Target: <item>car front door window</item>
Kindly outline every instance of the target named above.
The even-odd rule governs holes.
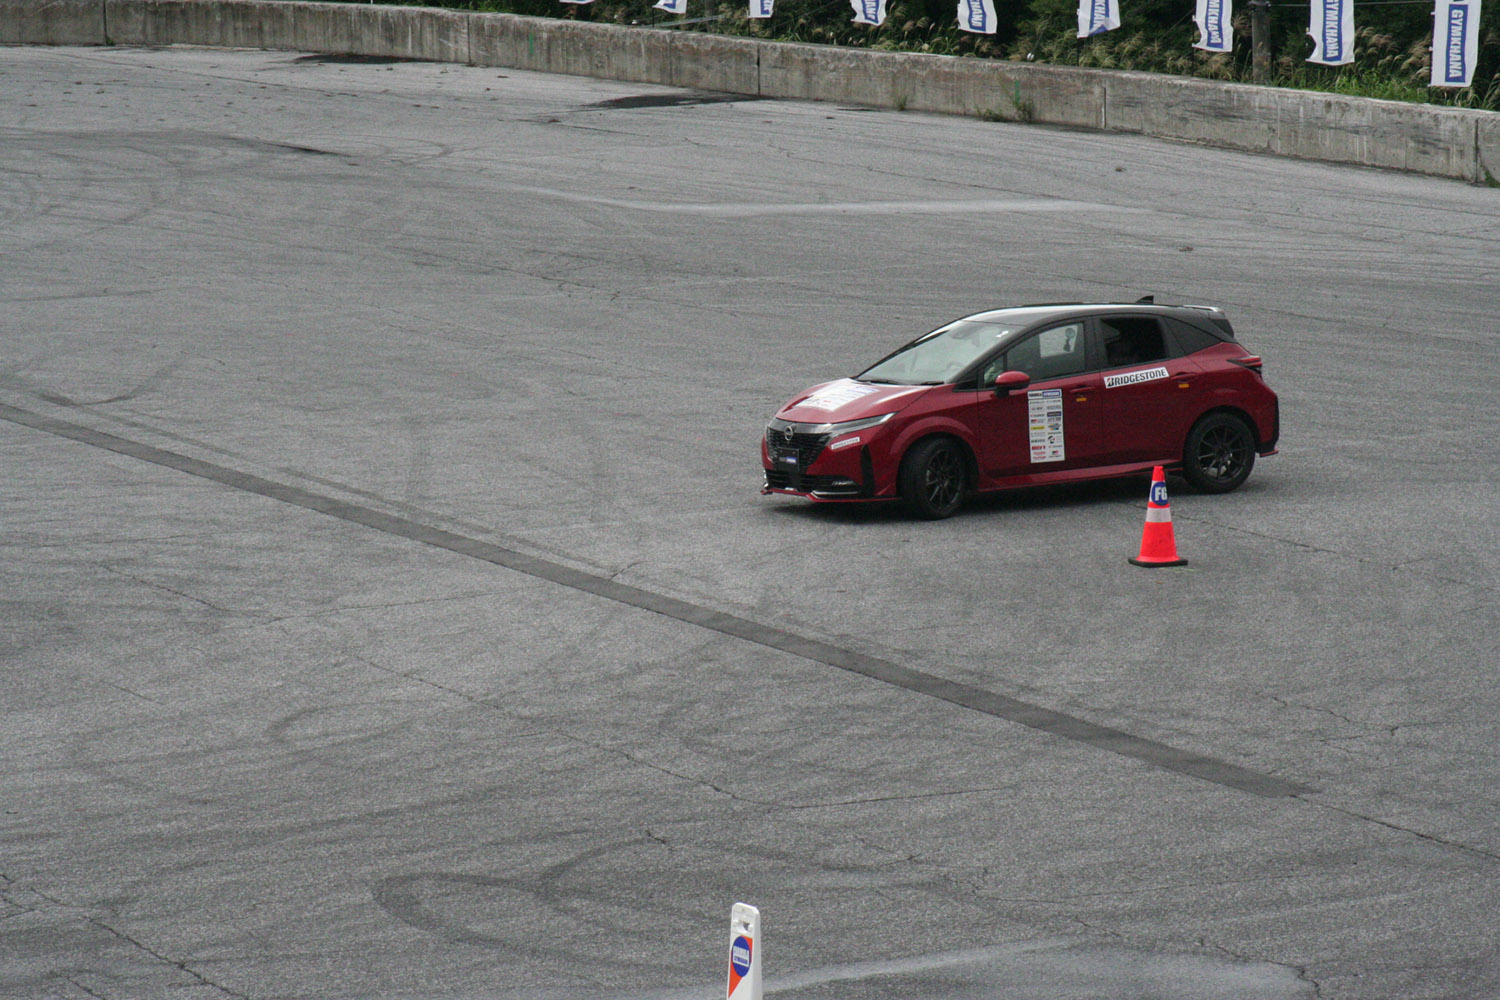
[[[1085,369],[1086,354],[1082,323],[1072,323],[1044,330],[1025,339],[991,362],[985,369],[982,384],[992,384],[996,376],[1007,370],[1024,371],[1035,382],[1079,373]]]

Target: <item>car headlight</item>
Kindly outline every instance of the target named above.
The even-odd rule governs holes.
[[[827,434],[835,436],[861,431],[881,425],[896,414],[888,413],[879,416],[836,423],[829,423],[807,426],[805,432],[813,434]]]

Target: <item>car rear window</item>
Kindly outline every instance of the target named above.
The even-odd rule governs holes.
[[[1172,336],[1178,342],[1180,354],[1185,355],[1194,353],[1225,342],[1224,338],[1217,337],[1207,331],[1180,320],[1170,319],[1169,325]]]
[[[1106,367],[1112,368],[1145,363],[1166,358],[1169,351],[1160,323],[1154,317],[1124,316],[1120,317],[1101,317],[1099,324],[1106,360]]]

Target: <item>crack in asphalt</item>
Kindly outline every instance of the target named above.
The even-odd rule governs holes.
[[[176,968],[195,979],[201,984],[218,991],[226,996],[249,1000],[249,994],[240,993],[213,981],[191,967],[187,963],[175,960],[159,952],[140,941],[94,917],[89,917],[88,923],[123,941],[132,947],[158,961]]]
[[[832,801],[797,804],[775,804],[779,811],[801,811],[849,806],[911,801],[938,798],[1008,791],[1015,789],[1013,785],[955,789],[941,791]]]
[[[202,598],[196,597],[164,584],[145,579],[134,574],[116,568],[104,562],[98,562],[98,566],[105,571],[151,589],[158,590],[182,599],[199,604],[228,616],[248,618],[269,624],[270,619],[259,615],[249,614],[217,604]]]
[[[1396,832],[1412,836],[1427,842],[1462,852],[1491,861],[1500,861],[1500,852],[1493,851],[1465,844],[1433,834],[1427,833],[1387,820],[1328,802],[1302,799],[1311,805],[1355,819],[1380,826]]]
[[[248,999],[248,994],[239,993],[215,982],[197,971],[184,962],[174,960],[96,917],[84,916],[84,921],[157,961],[177,969],[190,976],[202,985],[212,988],[229,997]],[[88,907],[69,903],[36,889],[21,889],[60,911],[82,911]],[[0,878],[5,884],[5,892],[0,894],[0,899],[19,908],[20,913],[34,914],[40,911],[38,907],[19,904],[10,898],[11,892],[19,888],[9,876],[0,874]],[[68,982],[91,996],[102,996],[71,977],[65,977]]]

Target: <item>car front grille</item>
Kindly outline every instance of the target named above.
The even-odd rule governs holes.
[[[777,449],[795,449],[797,456],[797,465],[799,469],[807,469],[820,454],[830,439],[831,435],[802,432],[794,429],[795,425],[778,426],[779,421],[766,428],[766,444],[773,452]]]

